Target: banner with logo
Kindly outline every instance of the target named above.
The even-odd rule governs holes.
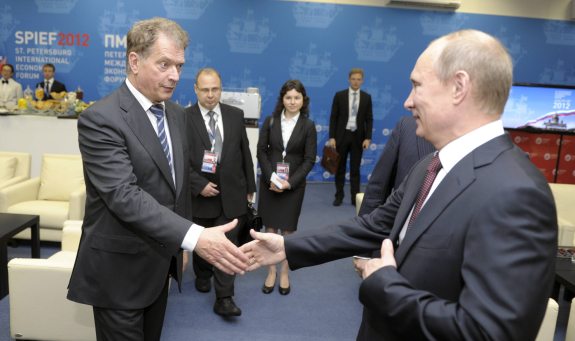
[[[161,15],[176,20],[189,32],[191,43],[186,53],[186,64],[173,99],[186,106],[196,101],[193,87],[195,74],[200,67],[211,66],[221,71],[224,89],[235,90],[257,87],[262,97],[262,120],[273,111],[281,85],[288,79],[300,79],[305,86],[311,99],[311,118],[315,121],[318,135],[318,162],[307,179],[314,181],[330,181],[334,179],[319,166],[323,144],[327,140],[331,104],[335,92],[347,88],[348,71],[355,66],[365,69],[364,90],[372,95],[374,110],[373,142],[363,155],[361,172],[362,182],[366,182],[399,116],[411,114],[402,107],[411,87],[409,76],[416,59],[430,41],[448,32],[466,28],[480,29],[496,36],[506,45],[514,59],[516,82],[575,84],[575,26],[570,22],[440,11],[265,0],[203,0],[121,1],[111,0],[89,1],[67,0],[4,0],[0,6],[2,17],[0,24],[0,61],[14,64],[16,71],[15,78],[26,88],[41,82],[41,66],[47,62],[56,65],[56,79],[65,83],[68,90],[83,89],[85,100],[96,100],[110,93],[120,85],[125,76],[126,33],[134,21]]]

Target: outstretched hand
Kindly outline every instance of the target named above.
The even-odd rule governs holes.
[[[385,266],[392,266],[397,269],[396,261],[394,257],[394,251],[393,244],[390,239],[386,239],[382,242],[381,253],[381,258],[373,258],[366,262],[363,268],[362,274],[362,278],[364,279],[370,276],[374,272]]]
[[[254,229],[250,230],[250,234],[254,240],[241,246],[240,249],[249,259],[249,266],[246,271],[252,271],[262,266],[276,264],[286,259],[284,243],[284,238],[278,234],[272,233],[266,233],[256,232]]]
[[[200,235],[194,251],[201,257],[222,271],[230,275],[237,274],[244,274],[249,265],[249,258],[225,236],[225,233],[236,227],[238,220],[234,220],[226,224],[214,227],[204,229]]]

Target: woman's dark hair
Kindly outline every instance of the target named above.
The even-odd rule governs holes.
[[[298,80],[287,80],[283,85],[280,91],[276,104],[275,108],[272,114],[274,116],[280,116],[284,108],[283,102],[283,98],[287,92],[291,90],[295,90],[303,95],[303,104],[299,113],[308,118],[309,114],[309,104],[310,100],[306,93],[304,85]]]

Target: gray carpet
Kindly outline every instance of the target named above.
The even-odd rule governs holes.
[[[243,312],[241,317],[228,320],[223,319],[212,312],[214,293],[203,294],[196,291],[193,286],[193,271],[190,265],[185,274],[182,294],[178,292],[176,285],[172,285],[169,297],[162,340],[178,341],[183,340],[201,340],[298,341],[321,341],[354,340],[360,323],[362,307],[357,298],[360,280],[353,270],[350,259],[344,259],[315,267],[298,270],[290,273],[291,294],[284,296],[279,295],[276,288],[272,294],[264,295],[260,290],[266,275],[266,270],[262,269],[237,278],[235,301]],[[302,230],[321,228],[327,224],[353,216],[356,212],[346,196],[343,206],[337,207],[332,206],[334,186],[330,184],[308,184],[299,227]],[[9,336],[9,301],[8,296],[0,301],[0,341],[12,340]],[[559,299],[560,309],[555,341],[563,341],[569,308],[569,302]],[[30,253],[29,245],[22,245],[16,248],[8,248],[8,258],[29,257]],[[42,257],[47,257],[59,249],[54,245],[42,244]]]

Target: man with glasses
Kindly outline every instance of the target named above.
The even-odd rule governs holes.
[[[198,72],[194,89],[198,100],[196,104],[186,109],[187,125],[187,133],[190,150],[191,166],[190,182],[193,221],[201,226],[210,227],[230,222],[235,218],[240,219],[237,228],[227,233],[227,237],[237,245],[238,232],[244,223],[247,205],[246,199],[251,201],[256,190],[255,179],[247,135],[244,125],[244,113],[240,109],[220,103],[221,93],[221,77],[215,69],[205,68]],[[226,317],[241,315],[241,311],[233,302],[235,276],[227,274],[214,267],[193,252],[193,266],[196,278],[194,287],[201,292],[209,292],[211,288],[211,279],[213,276],[216,295],[214,310],[216,314]]]

